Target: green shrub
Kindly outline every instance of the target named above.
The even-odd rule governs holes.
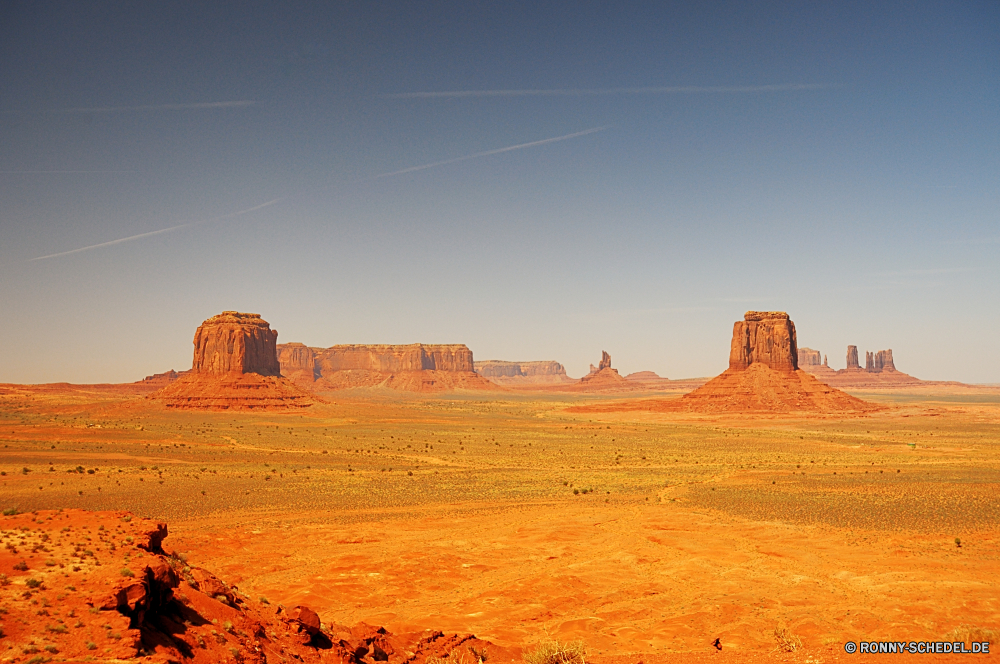
[[[585,648],[582,642],[577,642],[562,644],[555,641],[544,641],[534,651],[524,656],[525,664],[585,664]]]

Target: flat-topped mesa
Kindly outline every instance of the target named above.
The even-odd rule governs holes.
[[[336,345],[320,352],[316,360],[320,371],[324,376],[332,372],[351,370],[361,370],[388,373],[432,370],[450,372],[474,372],[473,352],[464,344],[424,344],[416,343],[405,345],[373,344],[369,345]]]
[[[246,374],[253,373],[265,376],[280,376],[280,368],[276,350],[277,330],[271,330],[269,325],[259,314],[225,311],[206,320],[197,329],[194,339],[194,350],[192,373],[221,375],[228,374]]]
[[[822,357],[820,351],[804,347],[800,347],[798,350],[798,365],[800,368],[808,366],[818,366],[822,364]]]
[[[794,324],[786,312],[767,312],[747,311],[743,321],[738,321],[734,324],[729,369],[740,371],[745,370],[755,363],[760,363],[776,371],[793,372],[798,369],[798,358],[796,333]]]
[[[475,361],[475,371],[486,378],[501,378],[551,376],[566,376],[565,367],[556,361],[530,361],[522,362],[493,360]]]

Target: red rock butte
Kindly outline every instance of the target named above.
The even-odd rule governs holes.
[[[192,369],[148,397],[171,408],[190,409],[241,410],[281,409],[305,407],[315,403],[315,399],[281,375],[276,343],[278,333],[258,314],[226,311],[204,321],[195,333]]]
[[[747,311],[743,320],[734,323],[730,354],[729,369],[699,388],[681,398],[679,406],[686,409],[708,412],[728,412],[863,411],[875,409],[873,405],[822,383],[809,373],[799,370],[796,330],[794,324],[787,313],[775,311],[761,312]]]
[[[611,365],[611,355],[605,351],[602,351],[602,357],[597,367],[591,365],[589,374],[580,379],[581,384],[593,387],[609,387],[627,385],[626,380]]]
[[[497,360],[475,361],[475,371],[491,382],[503,385],[538,384],[556,384],[571,383],[576,382],[567,376],[564,366],[557,361],[531,361],[521,362]]]
[[[749,312],[734,325],[730,353],[730,365],[728,369],[702,386],[676,400],[647,400],[607,405],[584,406],[570,409],[575,412],[606,412],[622,410],[683,411],[714,413],[738,413],[751,412],[772,413],[870,411],[877,407],[821,382],[812,375],[798,369],[798,352],[795,326],[786,312]]]

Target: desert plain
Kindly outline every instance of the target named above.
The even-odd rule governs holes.
[[[119,386],[3,385],[0,396],[0,507],[24,515],[43,510],[123,510],[169,524],[164,549],[224,579],[249,597],[287,606],[308,605],[327,623],[381,625],[395,634],[430,629],[474,635],[510,652],[528,652],[541,641],[583,642],[593,662],[754,661],[881,661],[879,657],[844,653],[845,641],[995,640],[1000,619],[1000,388],[932,386],[851,393],[882,408],[864,413],[715,414],[608,408],[618,401],[678,399],[680,392],[610,394],[501,390],[426,394],[349,389],[312,407],[285,412],[173,411],[139,390]],[[36,569],[47,553],[26,551],[27,564]],[[7,557],[3,571],[19,582]],[[926,662],[955,656],[920,655]],[[17,536],[5,526],[5,542]]]

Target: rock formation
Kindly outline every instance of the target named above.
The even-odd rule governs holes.
[[[823,365],[801,365],[803,369],[811,373],[823,382],[836,387],[873,387],[895,385],[918,385],[926,382],[899,371],[895,367],[891,349],[876,351],[877,352],[866,351],[866,364],[863,370],[858,363],[858,351],[856,346],[850,345],[847,352],[847,368],[836,372],[828,366],[825,357]]]
[[[204,321],[195,333],[192,372],[202,374],[243,374],[254,373],[264,376],[281,376],[276,350],[277,331],[271,330],[269,324],[258,314],[224,311],[223,313]]]
[[[804,368],[810,366],[819,366],[823,362],[820,351],[804,347],[798,349],[798,364],[799,368]]]
[[[860,371],[861,369],[859,361],[857,346],[850,345],[847,347],[846,368],[847,371]]]
[[[669,379],[660,376],[652,371],[642,371],[638,372],[634,372],[625,376],[625,379],[630,381],[645,382],[651,382],[664,381]]]
[[[203,322],[195,332],[192,370],[165,387],[151,394],[149,398],[162,403],[169,408],[218,409],[279,409],[311,406],[315,400],[289,381],[281,377],[276,347],[277,334],[260,315],[226,311]]]
[[[313,609],[302,605],[289,609],[250,597],[235,586],[163,549],[166,525],[121,512],[90,512],[71,508],[0,517],[0,531],[21,533],[21,543],[0,550],[0,568],[6,572],[1,585],[3,662],[48,662],[54,659],[32,653],[58,653],[57,661],[144,662],[155,664],[178,662],[196,664],[289,662],[355,664],[425,664],[429,662],[473,662],[470,652],[487,653],[478,661],[503,662],[521,660],[518,649],[505,648],[466,634],[445,634],[435,629],[396,635],[381,627],[360,623],[351,627],[323,621]],[[65,533],[93,534],[92,550],[82,552]],[[47,552],[43,557],[23,549],[27,537],[35,549]],[[42,564],[45,557],[73,564]]]
[[[751,312],[746,313],[743,320],[734,324],[729,369],[675,402],[645,402],[654,410],[690,410],[704,412],[788,412],[867,411],[876,407],[821,382],[812,375],[799,369],[795,326],[785,312]]]
[[[465,344],[410,344],[406,345],[368,344],[335,345],[325,349],[307,347],[301,343],[278,345],[282,372],[303,388],[318,392],[355,388],[379,387],[407,391],[438,391],[454,389],[497,389],[493,384],[475,372],[472,352]]]
[[[311,382],[320,377],[316,360],[316,351],[311,348],[300,343],[277,344],[277,350],[281,374],[295,381],[300,378],[304,378]]]
[[[798,358],[795,327],[786,312],[762,312],[750,311],[745,314],[743,321],[738,321],[734,325],[729,364],[730,369],[738,371],[747,369],[751,364],[760,363],[775,371],[792,372],[798,370]]]
[[[565,368],[560,363],[553,361],[539,361],[517,362],[494,360],[487,360],[474,362],[475,371],[489,381],[502,385],[537,384],[556,384],[574,382],[566,374]]]
[[[625,385],[628,382],[619,374],[617,370],[611,367],[611,357],[606,351],[602,351],[602,357],[596,370],[591,364],[591,373],[580,379],[580,383],[590,388],[605,388]]]

